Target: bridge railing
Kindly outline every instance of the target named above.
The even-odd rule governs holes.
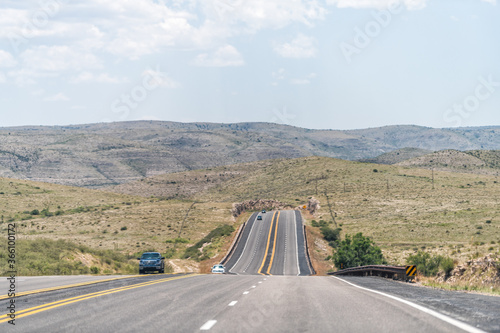
[[[400,280],[408,281],[414,277],[412,276],[407,276],[407,266],[399,266],[377,265],[369,265],[367,266],[362,266],[343,269],[333,272],[328,273],[328,275],[339,275],[362,276],[378,276]]]

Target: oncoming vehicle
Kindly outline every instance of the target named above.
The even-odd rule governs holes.
[[[217,264],[213,266],[211,272],[214,273],[225,273],[225,268],[224,266],[220,264]]]
[[[266,210],[262,210],[262,213],[266,213]]]
[[[165,264],[164,260],[165,258],[161,256],[161,254],[157,252],[144,252],[140,258],[138,258],[139,262],[139,274],[143,274],[148,271],[157,271],[160,273],[164,273],[165,269]]]
[[[258,215],[257,218],[257,220],[262,220],[262,216],[260,215]]]

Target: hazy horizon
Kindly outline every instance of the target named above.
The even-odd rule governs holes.
[[[104,2],[100,0],[75,0],[19,1],[7,0],[0,3],[0,126],[61,125],[140,120],[229,123],[246,122],[271,122],[307,128],[345,130],[405,124],[438,128],[500,125],[500,45],[495,38],[500,32],[500,9],[495,0],[440,1],[436,0],[341,0],[245,1],[239,0],[173,1],[153,0]]]

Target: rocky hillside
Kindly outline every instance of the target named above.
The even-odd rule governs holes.
[[[470,173],[481,174],[497,175],[500,170],[500,151],[467,151],[463,152],[454,150],[443,150],[403,161],[396,164],[396,165],[408,167],[414,167],[446,171]]]
[[[378,156],[374,158],[364,159],[360,160],[360,162],[380,164],[386,164],[390,165],[406,161],[410,159],[418,157],[432,153],[432,151],[424,149],[414,148],[401,148],[403,149],[398,149]]]
[[[313,130],[268,123],[215,124],[209,123],[182,123],[151,121],[142,121],[69,126],[0,128],[0,176],[95,188],[126,183],[146,177],[162,174],[279,158],[292,158],[310,156],[324,156],[352,160],[365,159],[406,147],[412,147],[434,151],[445,149],[467,150],[490,149],[500,149],[500,127],[437,129],[415,126],[393,126],[349,131],[327,130]]]

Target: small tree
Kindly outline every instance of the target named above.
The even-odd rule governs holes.
[[[374,245],[373,241],[368,237],[363,236],[362,233],[358,233],[351,237],[350,235],[346,235],[344,240],[340,244],[337,250],[333,255],[333,260],[336,266],[346,268],[368,265],[386,264],[387,262],[383,256],[380,248]]]
[[[325,240],[329,242],[329,245],[335,248],[338,246],[338,242],[340,239],[340,235],[341,229],[339,228],[333,229],[327,226],[324,226],[320,228],[322,234]]]
[[[414,255],[408,256],[407,261],[409,264],[417,266],[417,271],[421,274],[425,276],[436,276],[440,268],[445,272],[446,278],[454,267],[454,263],[451,258],[440,256],[442,255],[432,256],[428,252],[419,251]]]

